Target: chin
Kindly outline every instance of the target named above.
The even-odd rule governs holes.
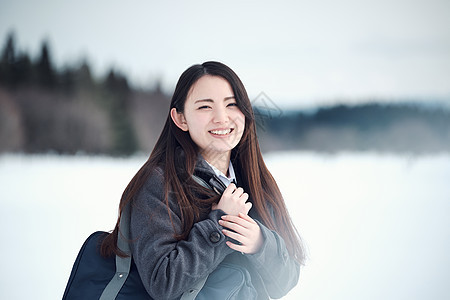
[[[212,158],[216,157],[219,158],[228,154],[228,153],[233,149],[229,147],[225,148],[218,148],[208,147],[204,149],[203,148],[202,153],[208,157]]]

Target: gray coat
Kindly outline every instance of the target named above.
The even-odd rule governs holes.
[[[258,293],[258,299],[279,298],[283,296],[297,284],[300,265],[289,256],[284,242],[278,233],[270,230],[258,221],[258,216],[250,213],[251,217],[257,220],[264,238],[263,246],[257,254],[242,254],[231,249],[225,243],[229,238],[223,235],[222,231],[223,227],[218,224],[220,217],[226,213],[220,210],[211,211],[205,218],[194,224],[186,240],[175,240],[173,223],[177,231],[181,232],[182,224],[180,220],[180,212],[174,196],[169,193],[170,214],[164,200],[164,181],[162,169],[155,169],[136,198],[132,206],[131,219],[131,247],[133,257],[143,283],[151,297],[155,299],[179,299],[184,291],[188,290],[196,282],[214,270],[221,261],[225,260],[245,266],[250,272],[253,284]],[[208,164],[200,156],[195,169],[211,176],[215,173]]]

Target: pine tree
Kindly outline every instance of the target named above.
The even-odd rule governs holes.
[[[2,52],[0,66],[0,83],[5,85],[11,87],[15,85],[16,77],[14,70],[15,58],[16,55],[15,50],[15,46],[14,35],[11,31],[7,38],[6,44]]]
[[[114,136],[114,145],[112,151],[114,155],[130,155],[137,151],[138,147],[137,139],[130,117],[129,109],[128,105],[131,92],[127,79],[113,70],[110,70],[104,84],[106,92],[105,94],[107,103],[110,113],[110,117],[112,121]]]
[[[41,54],[37,62],[36,66],[37,74],[37,78],[39,85],[45,88],[50,89],[55,87],[56,81],[56,75],[51,61],[49,47],[47,41],[44,41],[41,48]]]

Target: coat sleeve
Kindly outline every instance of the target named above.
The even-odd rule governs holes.
[[[222,232],[222,228],[217,222],[224,213],[220,210],[211,211],[207,218],[194,224],[186,240],[178,240],[174,238],[174,228],[179,234],[182,228],[182,224],[177,213],[178,209],[173,196],[169,194],[169,211],[164,201],[163,184],[163,176],[155,171],[136,199],[132,208],[130,229],[132,242],[131,243],[132,255],[143,283],[150,296],[155,299],[177,299],[196,282],[214,270],[224,257],[234,251],[225,244],[227,239]]]
[[[269,229],[260,222],[256,220],[261,229],[264,238],[264,242],[260,250],[254,254],[248,255],[248,258],[256,270],[260,275],[264,283],[267,292],[271,298],[277,299],[286,295],[298,282],[300,270],[300,264],[290,256],[283,239],[278,233]]]

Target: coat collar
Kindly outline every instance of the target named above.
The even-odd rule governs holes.
[[[194,174],[199,177],[208,184],[211,188],[213,190],[218,194],[222,194],[225,189],[226,189],[226,185],[222,181],[215,173],[211,166],[209,165],[200,153],[197,155],[196,166],[195,164]],[[178,166],[183,168],[185,159],[185,154],[184,150],[180,147],[178,147],[175,152],[176,154],[176,163]]]
[[[196,166],[194,172],[195,175],[203,179],[211,188],[213,190],[218,194],[222,194],[223,192],[226,188],[226,186],[222,181],[216,174],[212,168],[206,161],[201,154],[198,154]]]

